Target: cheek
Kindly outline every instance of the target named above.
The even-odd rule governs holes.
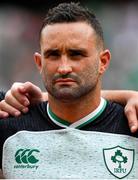
[[[96,62],[92,64],[92,63],[87,64],[87,66],[83,69],[82,73],[84,77],[85,75],[85,79],[88,80],[93,80],[98,77],[99,73],[99,64],[97,60]]]
[[[43,63],[42,70],[42,74],[41,74],[43,79],[46,83],[51,82],[52,79],[56,72],[56,68],[55,63],[53,66],[53,63],[49,62],[47,63]]]
[[[44,62],[42,65],[42,69],[41,74],[44,81],[46,81],[48,75],[48,71],[47,66]]]
[[[42,65],[42,72],[45,74],[52,74],[55,70],[55,65],[51,64],[53,63],[48,62],[44,62]]]

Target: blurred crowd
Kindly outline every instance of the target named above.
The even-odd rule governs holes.
[[[6,6],[0,6],[0,90],[6,90],[16,81],[20,82],[31,81],[37,85],[44,89],[42,84],[41,78],[33,61],[33,54],[35,51],[39,51],[39,42],[38,38],[39,30],[41,26],[42,20],[44,16],[40,11],[40,13],[21,8],[14,6],[8,5]],[[104,31],[104,35],[107,48],[111,49],[112,54],[112,58],[110,66],[103,80],[103,87],[107,89],[138,89],[138,80],[137,76],[138,68],[138,40],[137,36],[138,30],[138,5],[132,3],[128,3],[123,5],[116,5],[108,4],[96,7],[94,7],[90,1],[86,6],[93,9],[96,14],[100,20]]]
[[[15,81],[23,81],[23,82],[28,80],[33,81],[37,83],[40,81],[38,73],[33,61],[33,53],[38,50],[39,46],[38,39],[38,35],[39,29],[41,25],[41,18],[38,14],[30,13],[27,11],[19,8],[13,7],[3,7],[5,8],[0,8],[0,89],[5,89],[9,88],[11,84]]]

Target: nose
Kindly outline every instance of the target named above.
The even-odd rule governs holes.
[[[72,72],[72,68],[70,64],[69,60],[66,56],[62,56],[61,59],[58,69],[58,73],[64,75],[68,74]]]

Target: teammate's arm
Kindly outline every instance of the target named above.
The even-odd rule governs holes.
[[[29,82],[25,82],[27,83],[14,83],[9,91],[6,93],[5,98],[5,99],[0,102],[0,118],[3,118],[9,116],[9,114],[13,115],[14,116],[18,116],[22,113],[21,112],[25,113],[28,111],[29,105],[35,104],[40,102],[48,100],[48,98],[47,93],[42,92],[40,89],[40,88]],[[129,125],[131,129],[132,132],[135,132],[138,128],[138,118],[137,120],[138,114],[138,92],[136,91],[132,91],[124,90],[120,91],[114,90],[105,90],[103,91],[102,92],[102,96],[107,99],[118,102],[119,103],[125,105],[125,113],[128,119]]]

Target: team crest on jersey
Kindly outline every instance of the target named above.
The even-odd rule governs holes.
[[[130,174],[131,171],[133,167],[134,163],[134,159],[135,153],[134,149],[129,149],[119,146],[114,147],[105,149],[103,149],[103,155],[105,163],[106,166],[109,172],[114,176],[120,179],[121,179],[125,177]]]

